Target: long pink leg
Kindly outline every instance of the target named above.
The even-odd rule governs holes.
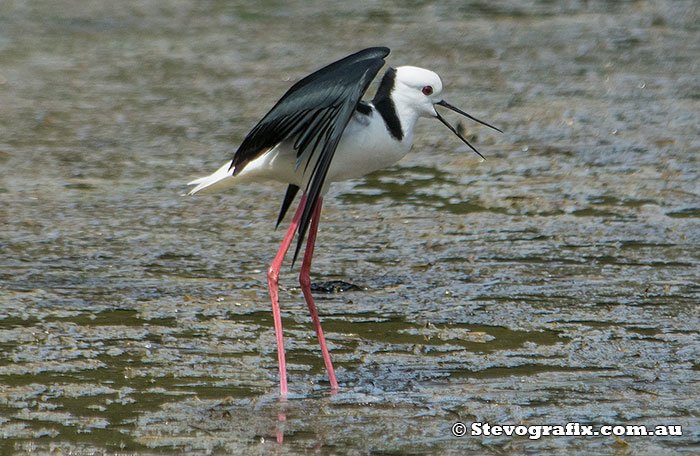
[[[306,197],[305,192],[301,199],[298,207],[281,245],[267,273],[268,284],[272,305],[273,317],[277,343],[278,360],[280,380],[280,393],[282,397],[286,397],[288,391],[287,380],[285,355],[283,337],[281,315],[278,293],[278,284],[279,272],[285,255],[289,248],[300,220],[305,205]]]
[[[317,334],[322,353],[323,358],[329,377],[332,390],[338,390],[338,384],[335,377],[334,371],[316,308],[314,304],[310,287],[310,270],[322,204],[322,199],[320,196],[312,217],[304,257],[300,272],[299,281],[312,318],[314,327]]]

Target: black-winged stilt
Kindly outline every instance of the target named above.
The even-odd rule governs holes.
[[[471,144],[436,111],[435,105],[440,105],[500,132],[498,128],[477,119],[444,101],[441,97],[443,87],[440,77],[432,71],[412,66],[389,68],[385,73],[371,103],[360,100],[390,52],[386,47],[374,47],[357,52],[322,68],[294,84],[246,136],[231,160],[212,174],[188,183],[196,186],[189,194],[205,191],[219,191],[247,180],[272,180],[288,184],[277,222],[278,227],[300,188],[304,190],[295,214],[281,245],[267,273],[277,344],[281,395],[286,396],[288,390],[278,290],[279,270],[296,231],[298,239],[292,263],[294,264],[308,229],[308,238],[299,277],[299,281],[315,327],[332,390],[337,390],[338,386],[311,292],[309,275],[323,197],[332,182],[358,177],[393,164],[406,155],[412,146],[414,125],[419,117],[437,118],[474,151],[482,156]]]

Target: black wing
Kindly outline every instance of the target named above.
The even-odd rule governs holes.
[[[283,141],[294,139],[294,147],[297,151],[297,167],[308,158],[307,167],[313,162],[310,179],[306,189],[308,195],[298,229],[298,241],[292,263],[296,260],[328,171],[332,159],[343,132],[369,85],[383,65],[390,49],[383,47],[376,47],[363,50],[335,62],[313,73],[293,85],[277,103],[247,135],[234,155],[231,166],[236,176],[248,163]],[[296,191],[289,187],[278,221],[283,217]]]

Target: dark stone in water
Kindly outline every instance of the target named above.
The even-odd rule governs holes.
[[[333,281],[317,282],[311,284],[311,288],[312,292],[331,293],[337,293],[349,291],[359,290],[363,289],[360,286],[350,283],[338,280]]]

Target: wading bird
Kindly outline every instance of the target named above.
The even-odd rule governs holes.
[[[277,344],[281,395],[286,396],[288,390],[281,318],[278,296],[279,270],[296,232],[298,236],[292,266],[295,262],[308,230],[308,238],[299,277],[299,281],[317,334],[332,390],[337,390],[338,386],[310,288],[310,269],[323,198],[331,183],[358,177],[393,164],[406,155],[412,146],[414,126],[419,117],[436,118],[480,156],[479,152],[437,112],[435,106],[442,106],[496,130],[502,131],[445,102],[441,96],[443,85],[438,75],[432,71],[412,66],[389,68],[383,76],[373,99],[368,102],[362,101],[363,95],[381,67],[390,51],[384,47],[373,47],[355,53],[324,67],[295,83],[245,137],[231,160],[212,174],[188,183],[196,186],[188,194],[194,194],[204,190],[219,191],[249,180],[271,180],[288,184],[276,225],[280,224],[299,190],[304,189],[298,207],[281,245],[267,273]]]

